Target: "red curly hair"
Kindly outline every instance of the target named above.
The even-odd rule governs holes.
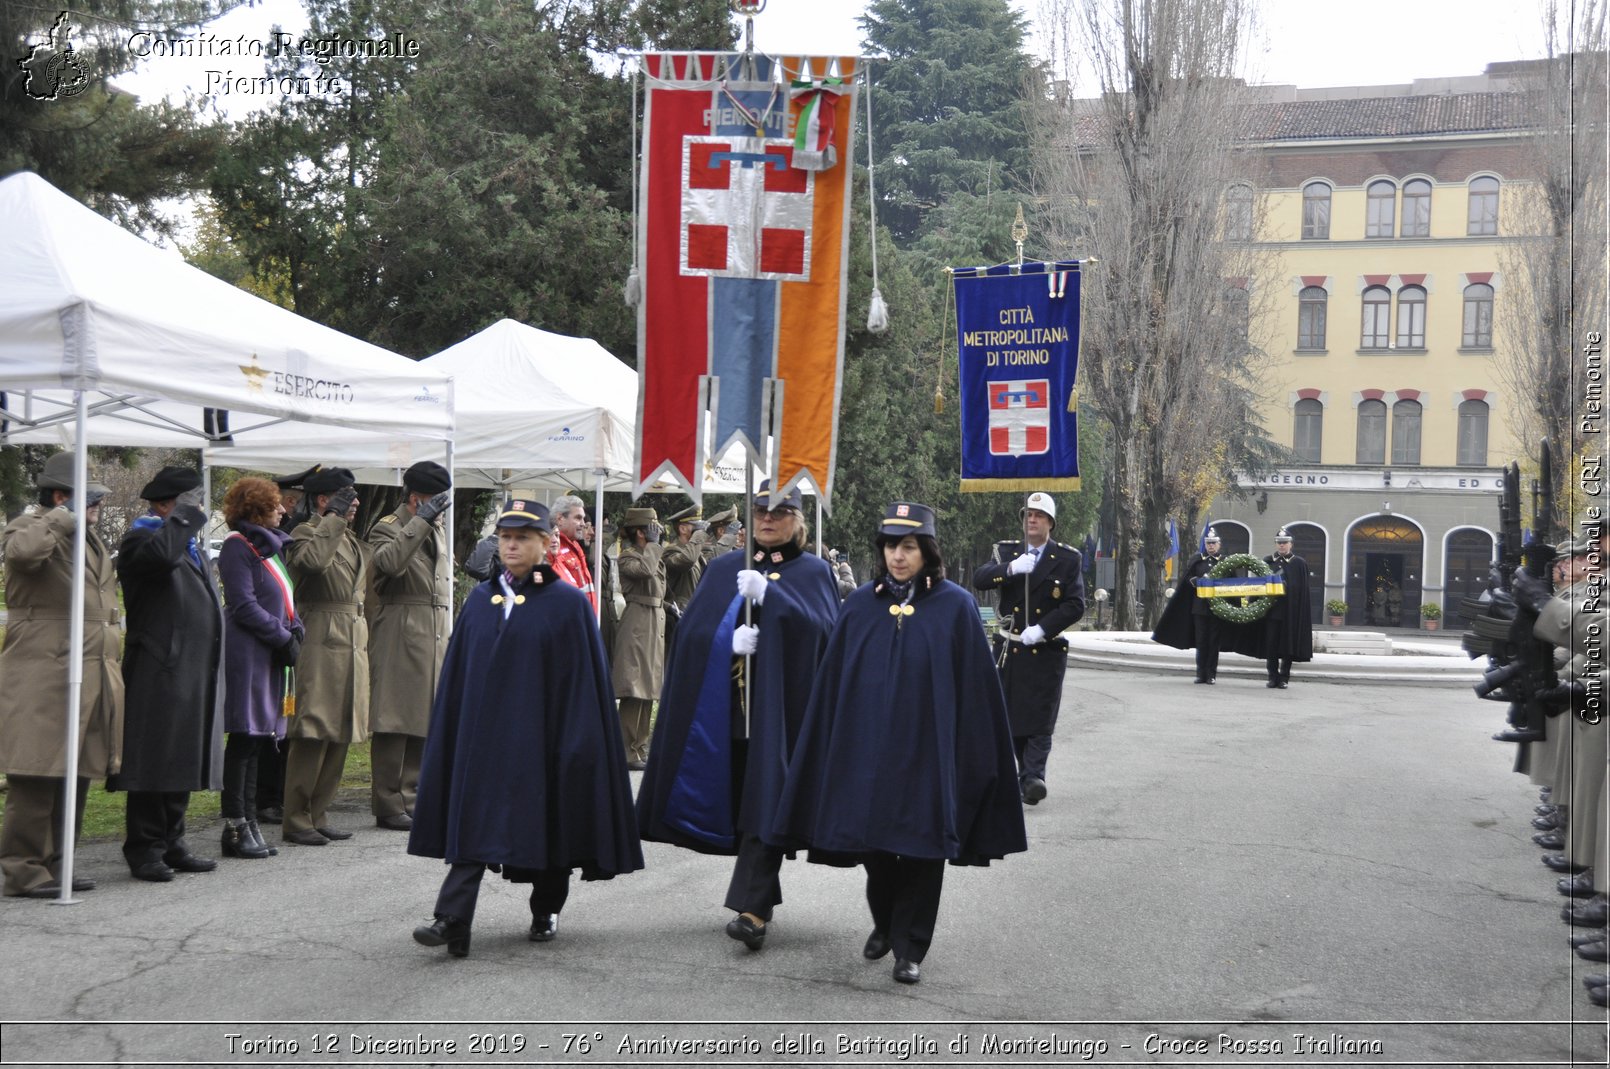
[[[275,527],[277,522],[276,510],[282,501],[278,486],[268,479],[247,476],[239,480],[227,491],[222,506],[226,523],[233,529],[243,522],[265,527]]]

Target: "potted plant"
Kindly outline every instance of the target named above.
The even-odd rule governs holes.
[[[1443,614],[1441,606],[1434,602],[1423,602],[1420,608],[1420,614],[1424,622],[1424,628],[1428,631],[1436,631],[1440,626],[1439,622]]]
[[[1347,607],[1344,600],[1337,598],[1326,600],[1325,607],[1329,617],[1329,622],[1332,627],[1339,627],[1343,625]]]

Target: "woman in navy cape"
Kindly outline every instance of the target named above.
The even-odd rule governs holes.
[[[425,748],[408,852],[447,860],[450,867],[437,900],[434,924],[415,929],[415,940],[430,947],[446,944],[452,956],[466,956],[481,877],[489,867],[514,883],[533,883],[531,941],[553,939],[573,868],[581,868],[583,880],[605,879],[643,867],[608,666],[591,607],[585,596],[542,562],[552,532],[546,508],[535,501],[509,500],[498,519],[500,569],[471,592],[458,619],[442,669]]]
[[[767,842],[779,848],[810,848],[812,862],[865,865],[873,928],[863,956],[873,961],[895,951],[894,980],[916,984],[936,923],[945,864],[982,865],[1027,848],[1014,753],[1001,686],[972,596],[945,578],[930,507],[898,502],[889,507],[876,542],[885,573],[847,598],[825,654]]]
[[[740,914],[727,925],[727,934],[755,951],[761,948],[775,906],[782,901],[779,875],[785,851],[765,845],[759,834],[770,825],[790,753],[805,712],[815,672],[840,602],[830,565],[804,550],[807,532],[801,516],[801,494],[796,488],[773,509],[765,483],[754,500],[754,546],[715,557],[708,565],[680,621],[666,671],[649,757],[636,804],[641,837],[708,853],[737,855],[724,905]],[[753,625],[745,624],[745,602],[752,604]],[[743,675],[749,673],[746,709]]]

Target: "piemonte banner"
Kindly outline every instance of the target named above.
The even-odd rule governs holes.
[[[1056,261],[953,270],[957,314],[961,416],[961,490],[969,492],[1079,489],[1076,386],[1080,315],[1080,261]]]
[[[757,466],[767,462],[775,494],[807,480],[828,503],[832,487],[847,286],[852,114],[856,95],[856,59],[849,57],[771,57],[750,53],[656,53],[643,56],[646,93],[638,235],[642,286],[638,322],[640,375],[636,495],[665,473],[673,476],[698,500],[704,460],[740,443]]]

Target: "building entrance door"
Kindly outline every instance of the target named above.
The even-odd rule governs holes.
[[[1445,621],[1444,628],[1450,631],[1462,630],[1471,625],[1461,610],[1465,600],[1479,598],[1486,588],[1493,551],[1493,538],[1484,531],[1466,528],[1452,532],[1447,542],[1443,603]]]
[[[1417,627],[1421,597],[1421,578],[1424,556],[1424,541],[1418,527],[1408,521],[1389,515],[1376,515],[1360,522],[1348,533],[1347,623],[1386,627]]]
[[[1366,622],[1373,626],[1402,627],[1404,561],[1400,553],[1366,553],[1365,558],[1368,594]]]

